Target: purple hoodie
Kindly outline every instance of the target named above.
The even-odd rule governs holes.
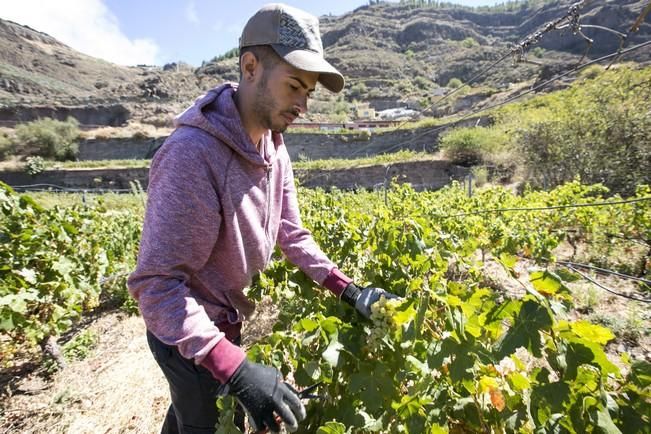
[[[254,275],[265,268],[277,243],[288,259],[316,281],[339,295],[350,281],[335,266],[316,245],[310,233],[301,224],[291,163],[281,135],[270,131],[262,139],[263,158],[244,129],[233,98],[237,85],[225,84],[208,92],[177,118],[175,130],[155,155],[149,173],[148,200],[137,266],[128,279],[129,291],[137,301],[148,330],[164,343],[177,346],[183,356],[209,368],[218,380],[225,382],[244,358],[243,352],[221,338],[231,325],[238,324],[253,313],[255,305],[244,293]]]

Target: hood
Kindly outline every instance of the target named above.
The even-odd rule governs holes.
[[[198,98],[195,103],[174,119],[174,127],[188,126],[201,129],[220,140],[243,158],[256,165],[267,166],[273,163],[276,155],[276,148],[284,144],[282,134],[269,132],[263,136],[262,140],[266,150],[266,159],[262,157],[243,127],[240,115],[232,97],[237,89],[237,83],[226,83],[209,91],[204,95]]]

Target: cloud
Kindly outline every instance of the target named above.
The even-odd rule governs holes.
[[[194,1],[190,1],[190,2],[186,4],[185,13],[185,19],[190,23],[198,25],[200,22]]]
[[[156,64],[159,51],[158,45],[151,39],[129,39],[120,29],[118,19],[104,4],[102,0],[60,0],[54,1],[21,0],[4,2],[0,17],[31,27],[36,30],[44,32],[75,49],[89,55],[122,65],[149,64]]]

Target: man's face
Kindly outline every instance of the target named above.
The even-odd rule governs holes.
[[[297,69],[285,62],[280,62],[271,70],[265,71],[256,85],[254,108],[254,113],[262,126],[276,132],[284,132],[287,128],[298,116],[307,112],[307,100],[314,90],[318,77],[318,73],[304,71]]]

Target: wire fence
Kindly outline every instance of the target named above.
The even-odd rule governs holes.
[[[486,209],[455,214],[439,215],[432,215],[433,218],[445,219],[450,218],[497,213],[510,212],[548,211],[553,210],[588,207],[598,207],[609,206],[633,203],[651,201],[651,196],[646,197],[634,198],[629,199],[610,201],[587,203],[579,203],[540,207],[522,207],[502,208]]]

